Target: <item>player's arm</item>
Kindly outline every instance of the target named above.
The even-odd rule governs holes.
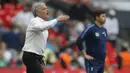
[[[85,51],[86,50],[82,50],[81,52],[85,59],[89,60],[93,60],[94,58],[92,56],[88,55],[87,54]]]
[[[57,21],[58,20],[54,19],[50,21],[49,21],[39,22],[41,21],[34,19],[36,20],[32,20],[32,24],[31,29],[33,31],[43,31],[48,29],[54,26],[57,22]]]
[[[53,27],[57,22],[59,22],[64,21],[69,19],[69,16],[65,15],[62,15],[57,18],[50,21],[47,21],[41,22],[37,20],[32,21],[32,28],[31,26],[32,29],[30,30],[39,31],[43,31]]]
[[[89,27],[82,32],[84,33],[81,34],[77,40],[77,44],[78,48],[84,57],[84,58],[88,60],[92,60],[95,59],[91,56],[87,55],[86,51],[84,49],[83,44],[88,35],[92,33],[92,27],[94,26],[91,26]]]
[[[91,25],[85,29],[78,38],[77,40],[77,44],[78,48],[80,51],[84,50],[83,44],[84,42],[87,38],[92,32],[92,27],[95,25]]]

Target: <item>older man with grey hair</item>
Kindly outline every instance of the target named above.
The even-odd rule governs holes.
[[[44,48],[45,50],[48,36],[48,29],[52,27],[58,22],[60,22],[65,21],[69,19],[69,16],[65,15],[61,15],[57,18],[50,21],[45,21],[47,20],[49,16],[48,13],[49,15],[48,9],[45,3],[35,3],[32,8],[32,12],[35,18],[32,19],[29,24],[26,31],[26,37],[24,46],[22,50],[23,50],[23,58],[22,56],[23,61],[27,68],[27,73],[43,73],[43,68],[42,70],[41,64],[43,63],[45,64],[43,60],[41,59],[43,58],[42,54],[44,53]]]

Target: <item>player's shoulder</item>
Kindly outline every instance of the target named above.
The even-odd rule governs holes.
[[[89,30],[93,30],[95,28],[95,24],[90,24],[92,25],[88,25],[87,29]]]
[[[38,20],[35,18],[33,18],[29,21],[32,22]]]
[[[101,28],[105,30],[103,31],[107,31],[108,30],[104,27]]]
[[[31,25],[36,23],[40,21],[35,17],[31,19],[30,22]]]
[[[28,28],[29,27],[30,27],[34,25],[36,25],[34,24],[38,21],[37,20],[36,18],[32,18],[29,22]]]
[[[91,31],[91,32],[95,31],[96,27],[95,24],[91,24],[87,26],[86,30]]]

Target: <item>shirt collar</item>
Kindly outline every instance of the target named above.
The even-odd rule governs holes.
[[[37,19],[41,21],[45,21],[43,19],[37,16],[36,17]]]
[[[103,26],[100,27],[95,23],[95,26],[99,27],[98,28],[102,28]]]

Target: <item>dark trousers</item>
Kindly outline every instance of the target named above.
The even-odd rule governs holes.
[[[85,64],[87,73],[104,73],[104,62],[94,60],[92,61],[85,61]]]
[[[42,62],[42,57],[43,56],[39,55],[29,52],[25,52],[24,50],[23,57],[22,58],[23,62],[27,68],[27,73],[44,73],[41,65],[43,61]]]

